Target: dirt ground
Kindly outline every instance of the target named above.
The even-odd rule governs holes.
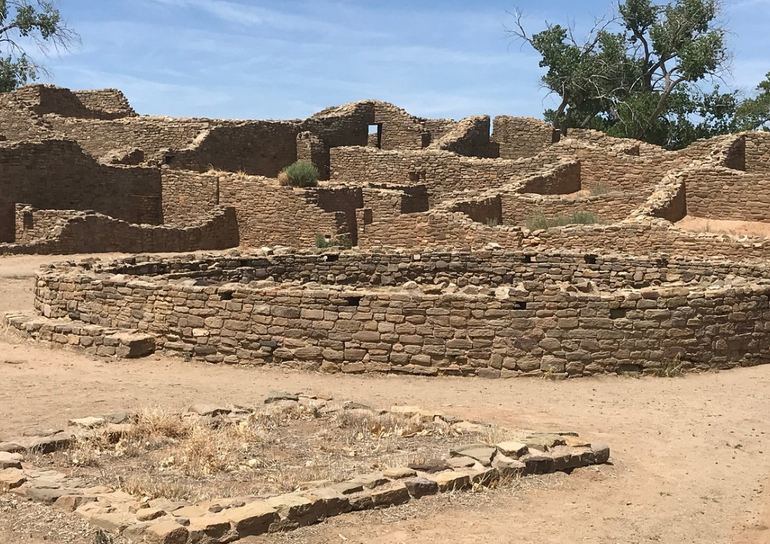
[[[178,410],[194,402],[249,403],[275,389],[309,391],[384,407],[399,403],[435,408],[460,417],[492,422],[509,428],[576,431],[585,437],[610,444],[614,465],[544,478],[517,488],[420,500],[394,509],[341,516],[316,526],[285,534],[250,539],[243,544],[270,542],[345,543],[511,542],[522,543],[770,543],[770,494],[766,491],[770,467],[770,366],[673,378],[604,377],[557,382],[535,379],[501,380],[375,376],[324,375],[268,369],[203,365],[159,356],[137,361],[107,361],[22,343],[7,334],[0,337],[0,440],[37,429],[62,426],[69,418],[156,405]],[[31,275],[38,264],[51,258],[0,258],[0,312],[30,308]],[[0,543],[41,544],[46,540],[29,536],[27,528],[14,530],[16,513],[0,510]],[[57,516],[50,523],[62,523]]]
[[[691,216],[688,216],[676,223],[676,226],[684,230],[741,236],[770,237],[770,224],[759,222],[708,219]]]

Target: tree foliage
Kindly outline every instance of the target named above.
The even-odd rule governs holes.
[[[585,40],[577,40],[571,27],[548,24],[545,30],[531,35],[524,29],[520,12],[512,31],[514,36],[533,47],[541,56],[540,67],[547,69],[543,79],[544,86],[560,98],[558,108],[546,111],[546,119],[562,130],[574,127],[601,129],[615,136],[636,138],[673,148],[685,146],[696,139],[735,130],[751,117],[767,122],[767,89],[751,104],[741,104],[737,93],[721,91],[717,83],[726,68],[729,57],[725,42],[726,29],[719,24],[719,0],[675,0],[662,4],[649,0],[625,0],[618,3],[616,16],[597,21]]]
[[[762,129],[766,131],[770,131],[770,71],[761,83],[756,87],[757,95],[742,102],[737,108],[736,116],[738,126],[740,130],[749,130]]]
[[[68,28],[55,4],[48,0],[0,0],[0,92],[8,92],[37,79],[44,68],[37,64],[30,56],[28,50],[32,47],[45,53],[51,48],[65,48],[78,38],[76,34]]]

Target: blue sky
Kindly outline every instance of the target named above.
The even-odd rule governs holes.
[[[144,114],[266,119],[301,118],[328,106],[366,98],[389,100],[420,116],[457,118],[479,113],[540,116],[549,102],[539,84],[538,56],[510,41],[504,27],[512,21],[508,12],[519,6],[532,29],[538,30],[544,22],[574,22],[578,28],[589,28],[594,17],[610,13],[613,0],[476,0],[162,0],[58,0],[58,4],[70,26],[81,34],[82,43],[64,54],[50,54],[43,61],[50,71],[47,81],[77,89],[117,87],[125,91],[137,111]],[[729,38],[734,56],[729,84],[750,91],[770,68],[770,0],[725,0],[724,20],[731,31]]]

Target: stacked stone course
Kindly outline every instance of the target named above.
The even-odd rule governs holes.
[[[113,265],[90,273],[80,269],[55,268],[38,276],[35,304],[43,316],[54,319],[68,318],[87,324],[137,331],[155,336],[158,350],[212,362],[288,365],[329,371],[506,376],[541,374],[568,377],[621,372],[664,373],[672,364],[685,369],[725,368],[763,363],[770,339],[764,323],[770,313],[767,268],[758,265],[738,267],[728,262],[636,261],[592,255],[496,253],[486,254],[340,254],[237,257],[196,262],[152,261]],[[751,278],[725,285],[723,281],[736,271]]]

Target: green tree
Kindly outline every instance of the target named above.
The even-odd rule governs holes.
[[[763,81],[756,88],[757,94],[755,97],[747,99],[738,106],[736,114],[737,124],[740,130],[752,130],[761,129],[766,131],[770,131],[770,73],[768,73]]]
[[[51,49],[67,48],[77,38],[76,34],[68,28],[55,4],[47,0],[0,0],[0,92],[8,92],[37,79],[44,68],[36,63],[28,53],[28,48],[33,47],[44,53]]]
[[[540,66],[547,69],[543,79],[544,86],[560,97],[559,107],[546,112],[546,118],[562,130],[574,127],[601,129],[618,136],[637,138],[670,147],[686,145],[697,134],[721,127],[726,123],[734,95],[715,92],[703,94],[698,85],[718,78],[726,67],[728,56],[724,38],[726,30],[718,24],[719,5],[717,0],[676,0],[660,5],[650,0],[626,0],[620,2],[615,16],[594,26],[585,41],[577,41],[573,29],[559,25],[548,25],[546,29],[533,35],[527,33],[519,13],[512,34],[535,49],[541,56]],[[702,122],[694,123],[691,118],[704,111],[706,115]]]

